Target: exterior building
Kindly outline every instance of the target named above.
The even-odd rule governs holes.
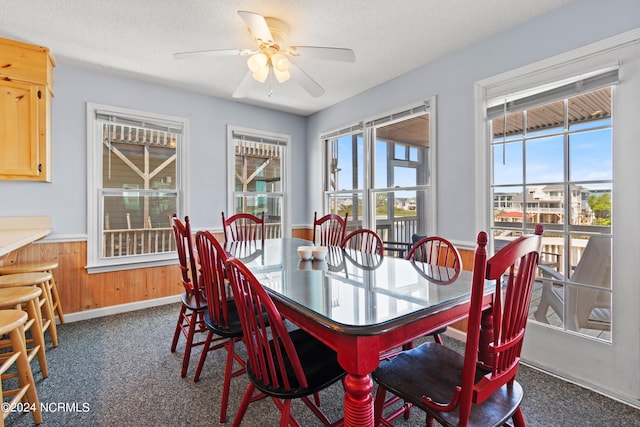
[[[520,222],[525,214],[528,221],[536,223],[557,224],[565,222],[565,204],[564,189],[562,185],[527,186],[526,197],[523,197],[523,192],[496,192],[494,196],[494,222],[498,223],[509,222]],[[594,213],[589,205],[589,196],[602,194],[604,190],[610,194],[610,190],[591,189],[580,186],[573,186],[569,199],[568,211],[570,216],[569,220],[572,224],[591,225],[595,217]]]

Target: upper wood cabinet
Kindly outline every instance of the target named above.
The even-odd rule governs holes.
[[[53,96],[53,69],[55,61],[47,48],[7,39],[0,38],[0,180],[15,180],[51,181],[50,123],[51,111],[51,100]]]

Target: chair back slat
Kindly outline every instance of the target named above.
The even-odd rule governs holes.
[[[190,224],[188,216],[185,216],[184,224],[175,213],[172,217],[172,223],[181,273],[181,281],[187,293],[195,298],[199,307],[201,300],[205,301],[199,284],[197,267],[193,249],[193,241]]]
[[[331,213],[319,218],[317,216],[317,212],[314,212],[313,238],[312,240],[314,244],[325,246],[341,246],[344,239],[347,227],[348,217],[348,213],[345,214],[344,218],[339,216],[338,214]]]
[[[211,321],[218,327],[222,329],[229,329],[230,325],[227,300],[228,296],[225,284],[225,264],[227,260],[227,255],[218,240],[208,231],[198,231],[196,234],[196,245],[198,253],[201,271],[200,276],[200,281],[205,291],[209,316]]]
[[[474,256],[473,278],[463,372],[459,404],[460,425],[466,425],[471,408],[472,403],[480,403],[487,399],[495,390],[514,380],[518,368],[535,274],[542,245],[542,226],[538,225],[535,230],[535,234],[522,236],[511,242],[488,260],[486,253],[487,236],[485,232],[478,233],[478,247]],[[482,312],[482,302],[487,281],[495,284],[491,314],[493,329],[493,338],[489,345],[490,359],[482,362],[489,367],[489,372],[477,382],[475,381],[478,358],[478,350]]]
[[[361,252],[383,256],[384,254],[383,242],[377,233],[373,230],[361,228],[353,231],[346,236],[341,245],[344,249],[353,249]]]
[[[264,240],[265,233],[264,212],[261,213],[260,217],[246,213],[237,213],[226,219],[223,211],[222,213],[222,219],[225,238],[225,242],[238,241]]]
[[[295,348],[278,310],[266,290],[241,261],[235,258],[230,258],[227,262],[227,273],[230,281],[237,307],[243,331],[243,337],[247,351],[247,368],[253,376],[266,387],[271,387],[276,389],[289,390],[296,387],[308,387],[307,381]],[[286,372],[287,361],[291,367],[297,384],[292,384]],[[261,312],[266,315],[260,316],[255,314]]]

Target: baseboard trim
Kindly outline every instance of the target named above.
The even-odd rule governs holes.
[[[178,295],[172,296],[135,302],[118,305],[95,309],[72,313],[64,313],[65,323],[69,323],[86,320],[132,311],[164,305],[179,302],[181,297]]]
[[[447,336],[462,342],[466,342],[466,333],[457,329],[451,327],[447,327],[446,331],[443,333]]]

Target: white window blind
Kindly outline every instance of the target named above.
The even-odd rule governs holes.
[[[96,119],[99,121],[107,122],[112,124],[126,126],[142,128],[179,134],[183,134],[183,125],[180,123],[163,120],[162,122],[151,120],[147,118],[139,118],[128,116],[124,116],[111,112],[98,110],[96,113]]]
[[[604,70],[593,75],[568,82],[564,82],[558,86],[539,91],[535,93],[519,94],[494,98],[488,102],[487,117],[490,120],[503,115],[526,110],[533,107],[567,98],[598,89],[616,84],[618,81],[618,67],[612,69]],[[506,109],[505,106],[505,97],[506,99]]]

